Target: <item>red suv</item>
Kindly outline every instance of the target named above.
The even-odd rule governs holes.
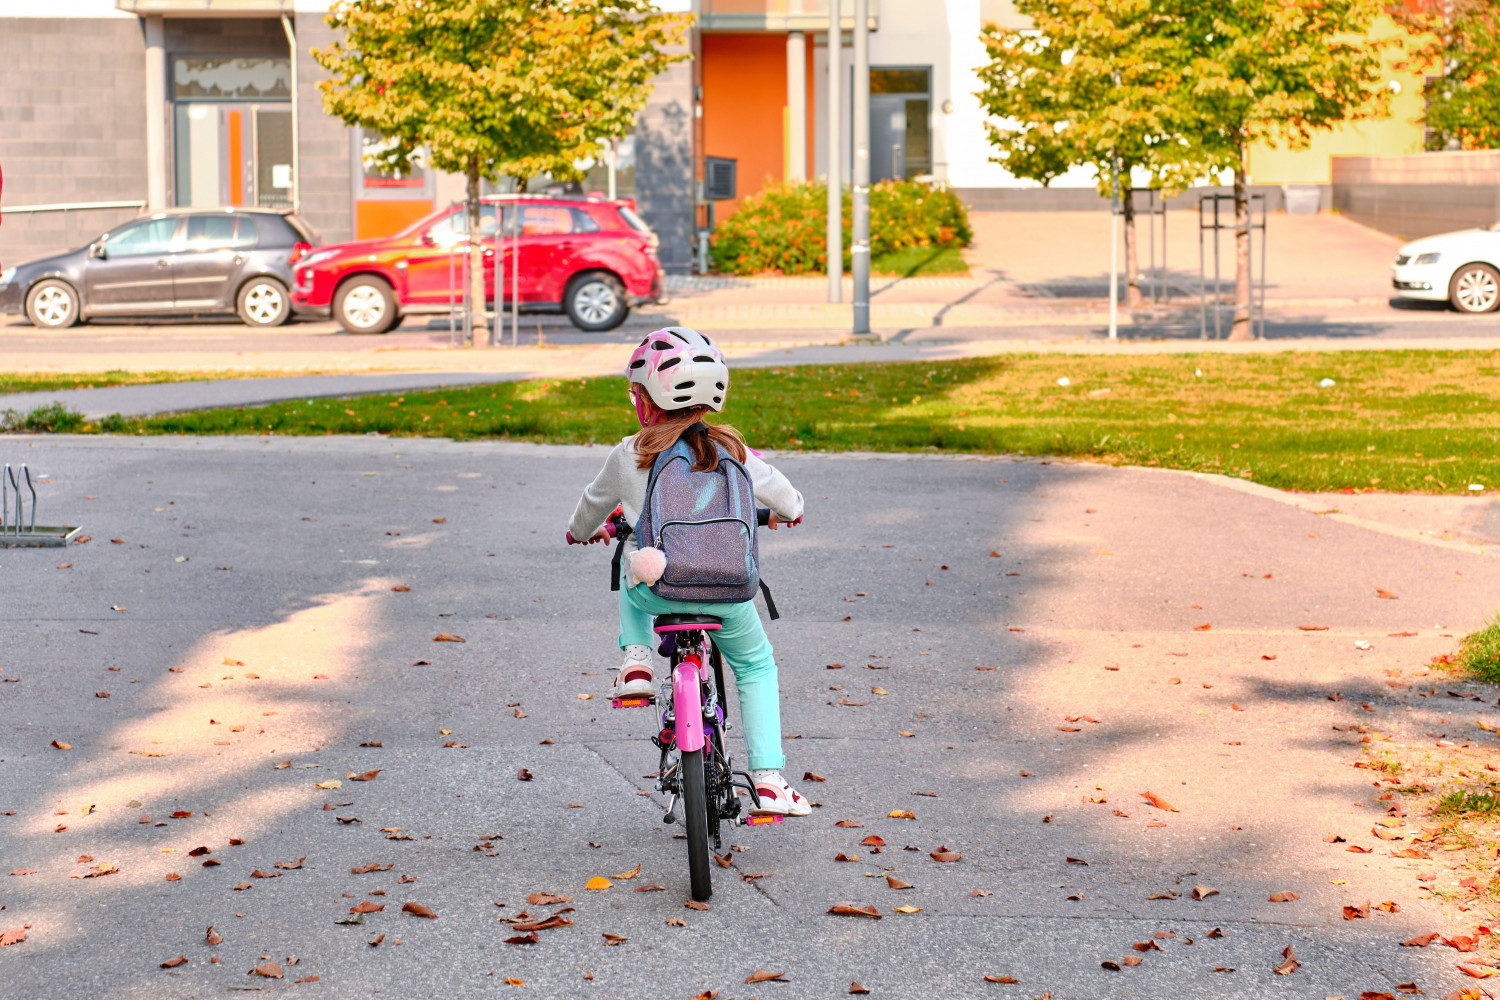
[[[633,305],[660,300],[664,279],[655,236],[626,202],[581,197],[520,195],[483,198],[480,205],[486,299],[494,301],[496,247],[500,253],[504,303],[512,299],[513,252],[519,242],[519,309],[525,312],[564,312],[581,331],[606,331],[621,325]],[[292,306],[297,313],[336,318],[349,333],[385,333],[405,314],[446,313],[462,293],[464,259],[467,255],[468,219],[463,205],[442,209],[392,237],[325,247],[301,260],[295,270]],[[516,211],[520,213],[519,241],[513,236]]]

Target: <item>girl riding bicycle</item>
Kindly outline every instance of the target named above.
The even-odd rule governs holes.
[[[605,521],[618,505],[630,525],[639,521],[655,459],[682,439],[695,454],[695,468],[714,469],[719,446],[740,462],[752,478],[755,500],[771,509],[769,527],[801,521],[803,498],[780,472],[747,449],[739,433],[727,426],[705,424],[702,419],[709,411],[722,412],[730,378],[721,352],[707,337],[689,328],[673,327],[651,333],[633,352],[626,370],[630,395],[642,431],[620,441],[579,501],[568,530],[569,543],[609,541]],[[653,616],[671,614],[708,614],[723,621],[713,640],[732,670],[736,681],[749,761],[759,800],[752,813],[806,816],[811,805],[783,778],[777,669],[771,645],[752,601],[740,603],[700,603],[668,600],[655,595],[648,585],[661,576],[660,552],[649,548],[643,556],[633,536],[626,541],[627,572],[619,596],[620,633],[618,641],[625,658],[610,693],[614,699],[653,694],[654,680],[651,658]]]

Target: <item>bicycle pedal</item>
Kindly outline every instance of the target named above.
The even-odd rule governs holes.
[[[749,826],[771,825],[783,823],[785,817],[779,814],[753,814],[746,817],[741,821],[742,825]]]
[[[628,697],[612,699],[612,708],[616,709],[623,708],[629,708],[646,707],[654,704],[654,698],[648,695],[640,695]]]

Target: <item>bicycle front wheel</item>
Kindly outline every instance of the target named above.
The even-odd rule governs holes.
[[[691,894],[693,899],[700,902],[708,900],[712,893],[708,821],[708,807],[705,783],[704,750],[682,752],[680,760],[690,873]]]

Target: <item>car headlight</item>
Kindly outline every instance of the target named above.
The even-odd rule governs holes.
[[[14,266],[0,270],[0,288],[6,287],[14,281],[17,271],[17,267]]]
[[[1438,263],[1441,255],[1437,252],[1430,252],[1417,255],[1412,261],[1412,265],[1429,265]]]
[[[306,257],[298,263],[298,269],[314,266],[325,261],[332,259],[338,255],[338,251],[334,250],[327,250],[314,253]]]

